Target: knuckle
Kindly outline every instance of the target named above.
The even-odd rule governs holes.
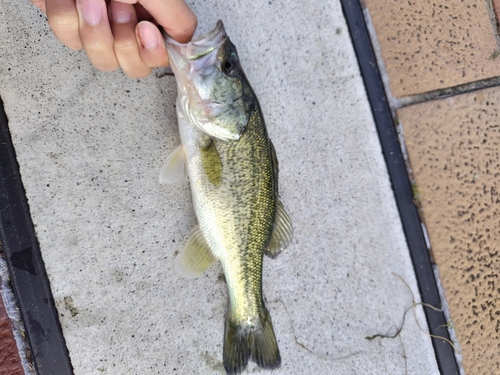
[[[82,45],[78,28],[78,19],[67,15],[55,14],[48,17],[48,21],[49,25],[53,31],[56,38],[64,44],[69,48],[73,50],[78,50],[82,48]]]
[[[103,58],[99,58],[96,56],[90,57],[89,55],[89,58],[92,63],[98,70],[106,72],[111,72],[119,68],[119,65],[116,59],[112,58]]]
[[[138,54],[138,47],[137,43],[135,39],[119,39],[114,41],[114,47],[115,51],[124,54],[128,54],[133,53]]]
[[[116,70],[119,66],[119,64],[112,47],[108,44],[104,42],[100,41],[93,41],[90,43],[85,43],[84,46],[85,51],[89,59],[96,68],[102,71],[110,72]]]
[[[53,13],[48,16],[48,22],[52,30],[62,32],[73,32],[78,31],[78,17],[76,14],[68,13]]]
[[[88,53],[99,55],[103,55],[104,54],[109,53],[110,49],[108,45],[99,40],[93,40],[86,43],[85,44],[85,51]]]

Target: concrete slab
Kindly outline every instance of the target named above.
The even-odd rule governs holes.
[[[175,85],[170,78],[133,81],[119,72],[105,74],[93,70],[82,52],[71,52],[56,41],[40,13],[28,4],[10,0],[0,4],[0,43],[4,48],[0,60],[0,93],[5,105],[27,195],[75,374],[222,374],[222,336],[227,297],[219,266],[215,266],[197,280],[183,280],[172,270],[175,257],[195,222],[187,183],[169,187],[158,186],[157,177],[164,158],[179,142],[174,109]],[[246,72],[260,100],[280,162],[280,186],[282,199],[295,225],[294,244],[275,260],[265,260],[264,293],[272,316],[284,364],[275,374],[339,373],[352,374],[438,373],[422,310],[418,305],[404,317],[406,309],[419,300],[414,274],[375,129],[339,3],[293,3],[278,1],[258,1],[249,3],[190,3],[200,20],[200,31],[211,29],[219,17],[239,51]],[[394,333],[404,320],[403,330],[395,339],[365,339],[368,335]]]
[[[499,232],[498,227],[498,168],[500,161],[498,150],[500,139],[498,129],[500,86],[439,100],[431,101],[399,109],[398,114],[403,130],[411,166],[413,170],[424,218],[430,237],[434,257],[439,269],[454,326],[463,349],[463,366],[467,374],[499,373],[500,369],[498,350],[500,319],[498,277],[500,262],[498,255]]]

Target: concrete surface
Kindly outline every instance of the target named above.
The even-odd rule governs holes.
[[[500,65],[496,57],[500,51],[499,40],[495,35],[496,23],[487,6],[487,1],[436,0],[430,1],[364,0],[376,33],[386,71],[389,78],[389,86],[393,96],[398,98],[456,86],[500,75]]]
[[[60,45],[51,33],[43,16],[27,2],[9,1],[0,3],[0,46],[0,93],[8,116],[22,176],[75,374],[221,374],[223,319],[227,304],[226,288],[218,265],[196,280],[181,279],[173,269],[175,257],[195,222],[187,183],[165,188],[156,182],[163,160],[179,142],[174,109],[175,87],[172,78],[131,80],[118,71],[107,75],[92,68],[82,52],[72,52]],[[252,2],[190,2],[199,18],[201,33],[212,28],[218,18],[224,19],[226,30],[238,48],[245,71],[260,100],[280,163],[280,193],[296,229],[293,244],[275,260],[265,260],[264,293],[271,313],[282,356],[282,367],[273,374],[417,374],[438,374],[434,354],[421,307],[409,311],[399,337],[369,340],[365,336],[395,333],[407,308],[419,300],[415,278],[393,197],[380,146],[339,2],[316,2],[256,1]],[[252,363],[247,372],[259,372]]]
[[[500,162],[498,147],[500,143],[499,123],[500,113],[500,86],[439,100],[431,101],[399,109],[398,114],[407,146],[425,221],[429,234],[435,260],[438,265],[455,330],[462,346],[463,364],[466,374],[500,374],[500,360],[498,356],[500,345],[500,287],[498,283],[500,264],[497,247],[500,242],[498,217]]]

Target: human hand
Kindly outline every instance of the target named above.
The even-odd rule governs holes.
[[[184,43],[190,40],[197,26],[197,19],[195,15],[183,0],[32,0],[33,4],[42,10],[47,16],[49,24],[57,38],[68,47],[75,50],[84,49],[91,63],[101,71],[112,71],[121,67],[126,74],[133,78],[143,78],[150,74],[154,67],[168,66],[168,58],[162,36],[158,27],[163,27],[168,34],[177,41]]]

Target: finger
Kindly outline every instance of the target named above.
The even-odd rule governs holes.
[[[92,64],[98,69],[104,71],[112,71],[119,67],[118,61],[114,52],[114,41],[109,22],[108,17],[106,4],[104,0],[78,0],[76,1],[79,18],[79,28],[80,36],[83,46],[88,57]]]
[[[79,20],[77,11],[74,0],[46,0],[45,5],[48,22],[56,37],[59,40],[64,44],[71,49],[77,50],[82,48],[82,45],[79,32]]]
[[[157,26],[148,21],[142,21],[137,25],[136,30],[137,39],[139,43],[139,49],[141,57],[145,64],[151,67],[161,67],[168,66],[168,59],[163,38]]]
[[[140,3],[151,15],[158,24],[160,24],[171,37],[181,43],[186,43],[191,40],[197,26],[197,20],[196,16],[185,2],[184,0],[165,0],[161,1],[153,0],[119,0],[131,4]]]
[[[137,21],[137,16],[132,5],[115,1],[111,1],[110,6],[112,23],[111,23],[114,40],[114,48],[115,54],[120,66],[127,75],[133,78],[143,78],[150,74],[152,69],[143,62],[140,55],[138,41],[136,37],[135,28]]]
[[[32,0],[33,5],[34,5],[39,8],[42,12],[46,13],[45,0]]]
[[[141,21],[146,20],[154,22],[154,20],[152,16],[149,13],[140,3],[136,3],[134,6],[138,21]],[[117,0],[120,1],[122,0]]]

